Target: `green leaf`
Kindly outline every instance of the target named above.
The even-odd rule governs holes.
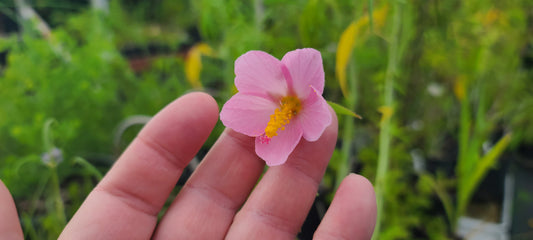
[[[353,51],[356,45],[362,43],[367,39],[368,35],[367,31],[369,23],[369,18],[373,19],[372,31],[379,28],[379,29],[384,25],[386,14],[388,11],[388,4],[384,4],[382,7],[376,10],[371,9],[370,13],[362,16],[358,19],[354,21],[345,29],[341,35],[337,45],[336,58],[336,67],[335,69],[340,88],[345,98],[349,98],[351,93],[348,90],[348,86],[346,74],[346,69],[349,63]]]
[[[439,181],[432,176],[428,174],[421,174],[420,176],[420,180],[423,184],[428,185],[433,189],[442,203],[447,217],[450,223],[455,225],[455,221],[453,207],[453,201],[452,201],[450,196],[446,190],[446,187]]]
[[[511,134],[507,134],[501,138],[491,150],[478,161],[472,174],[466,175],[464,177],[463,185],[459,185],[460,196],[458,200],[458,208],[457,217],[464,213],[463,212],[468,204],[473,193],[479,184],[481,180],[485,177],[489,170],[496,162],[498,158],[504,151],[510,142],[511,140]]]
[[[333,109],[337,114],[347,115],[360,119],[362,119],[363,118],[359,115],[353,112],[347,108],[336,103],[329,101],[327,101],[328,103]]]
[[[47,119],[47,120],[43,125],[43,132],[42,134],[43,138],[44,152],[50,151],[54,146],[53,141],[53,137],[51,129],[53,124],[58,122],[54,119]]]
[[[98,181],[101,181],[103,177],[102,173],[93,165],[89,162],[83,158],[79,157],[75,157],[74,159],[74,163],[76,163],[82,165],[85,169],[96,177]]]
[[[346,68],[349,62],[354,48],[356,43],[356,39],[360,39],[359,38],[361,34],[361,29],[368,23],[368,18],[363,17],[359,21],[355,21],[350,24],[344,31],[341,36],[338,43],[336,54],[336,73],[339,84],[343,94],[347,98],[349,97],[348,86],[346,76]]]

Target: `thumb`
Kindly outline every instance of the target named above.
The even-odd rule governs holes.
[[[0,179],[0,239],[23,239],[23,234],[17,212],[15,204],[11,195],[9,191],[2,181]]]

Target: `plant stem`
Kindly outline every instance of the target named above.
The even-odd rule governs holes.
[[[66,220],[64,204],[62,198],[61,199],[60,184],[56,166],[52,166],[51,168],[50,166],[51,174],[51,181],[53,194],[53,198],[56,214],[59,221],[59,225],[60,223],[62,229],[66,224]]]
[[[51,129],[52,124],[56,122],[55,121],[54,119],[48,119],[44,124],[42,132],[44,149],[44,152],[48,152],[48,151],[52,150],[53,146],[53,138],[52,134]]]
[[[354,117],[346,115],[344,119],[343,135],[342,144],[342,157],[340,167],[337,171],[336,182],[336,188],[338,188],[343,179],[351,172],[353,163],[353,158],[351,158],[352,146],[352,142],[354,134]],[[347,107],[351,110],[355,109],[357,101],[357,96],[356,92],[358,83],[357,79],[356,74],[355,64],[348,64],[349,77],[348,83],[350,88],[350,98],[346,99]]]
[[[375,227],[373,239],[379,239],[379,237],[383,214],[384,198],[384,192],[386,189],[386,178],[389,162],[389,153],[391,137],[391,117],[385,117],[381,124],[381,129],[380,133],[378,163],[375,183],[376,189],[377,213],[376,227]],[[394,101],[393,89],[394,85],[394,79],[396,76],[398,56],[399,36],[402,21],[401,12],[401,5],[396,2],[394,6],[393,24],[389,47],[389,56],[385,79],[384,98],[384,106],[392,108]]]
[[[93,165],[89,162],[83,158],[79,157],[75,157],[74,160],[75,163],[79,163],[81,165],[90,172],[93,176],[97,178],[98,181],[101,181],[103,178],[103,176],[101,172]]]
[[[254,21],[256,29],[260,32],[263,30],[264,9],[264,8],[262,0],[255,0],[253,1],[254,5]]]
[[[450,223],[452,232],[455,232],[458,218],[462,215],[466,206],[466,193],[464,192],[465,188],[464,187],[465,174],[472,174],[468,172],[472,169],[472,161],[469,162],[469,149],[471,149],[470,144],[470,131],[471,127],[470,110],[467,91],[466,92],[467,87],[464,85],[465,91],[464,97],[459,99],[461,106],[460,118],[459,133],[459,152],[458,156],[456,169],[457,187],[457,203],[456,212],[454,213],[454,217]]]

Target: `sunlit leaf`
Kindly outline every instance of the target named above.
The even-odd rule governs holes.
[[[207,44],[203,43],[199,43],[191,48],[188,53],[185,60],[185,74],[188,82],[195,88],[203,88],[200,79],[200,73],[202,69],[202,65],[201,58],[202,55],[212,56],[213,52],[211,48]]]
[[[456,80],[454,86],[454,92],[456,96],[459,101],[463,101],[465,99],[466,95],[466,77],[462,76],[459,76]]]
[[[351,56],[351,54],[355,45],[355,41],[359,34],[362,23],[357,23],[363,21],[357,21],[350,24],[342,34],[339,41],[336,54],[336,72],[340,87],[343,94],[347,99],[349,95],[346,76],[346,68]]]
[[[327,101],[328,103],[333,109],[337,114],[348,115],[357,118],[362,119],[362,117],[361,116],[357,114],[345,107],[336,103],[329,101]]]
[[[389,6],[388,4],[384,4],[383,6],[378,9],[374,10],[372,14],[374,27],[373,31],[380,33],[383,28],[385,24],[388,14]]]
[[[394,112],[394,109],[392,107],[388,106],[382,106],[378,108],[378,110],[382,115],[380,122],[380,124],[381,124],[387,120],[391,118]]]
[[[195,44],[194,48],[203,55],[208,56],[213,56],[213,51],[211,47],[205,43],[200,43],[196,45]]]
[[[479,184],[487,174],[491,167],[493,167],[501,154],[502,154],[509,144],[511,140],[511,134],[507,134],[501,138],[489,152],[480,159],[477,162],[476,166],[471,174],[465,176],[466,180],[462,183],[464,184],[459,190],[460,192],[458,200],[458,208],[460,212],[457,214],[462,214],[461,210],[464,210],[470,200],[472,195]]]
[[[336,55],[336,73],[342,93],[347,99],[349,95],[347,83],[346,70],[349,61],[354,48],[357,44],[364,41],[368,34],[365,30],[368,28],[369,22],[369,16],[366,14],[350,24],[341,35],[338,43]],[[380,29],[383,27],[387,15],[386,14],[388,10],[388,5],[386,4],[374,11],[372,15],[375,22],[375,28]]]

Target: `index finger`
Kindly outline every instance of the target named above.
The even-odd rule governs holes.
[[[215,101],[209,95],[202,93],[192,93],[181,97],[166,107],[153,118],[143,129],[118,160],[105,177],[90,194],[59,237],[65,239],[79,239],[81,235],[86,239],[149,239],[153,233],[157,220],[157,215],[172,189],[173,189],[183,170],[205,141],[216,123],[218,118],[218,107]]]

